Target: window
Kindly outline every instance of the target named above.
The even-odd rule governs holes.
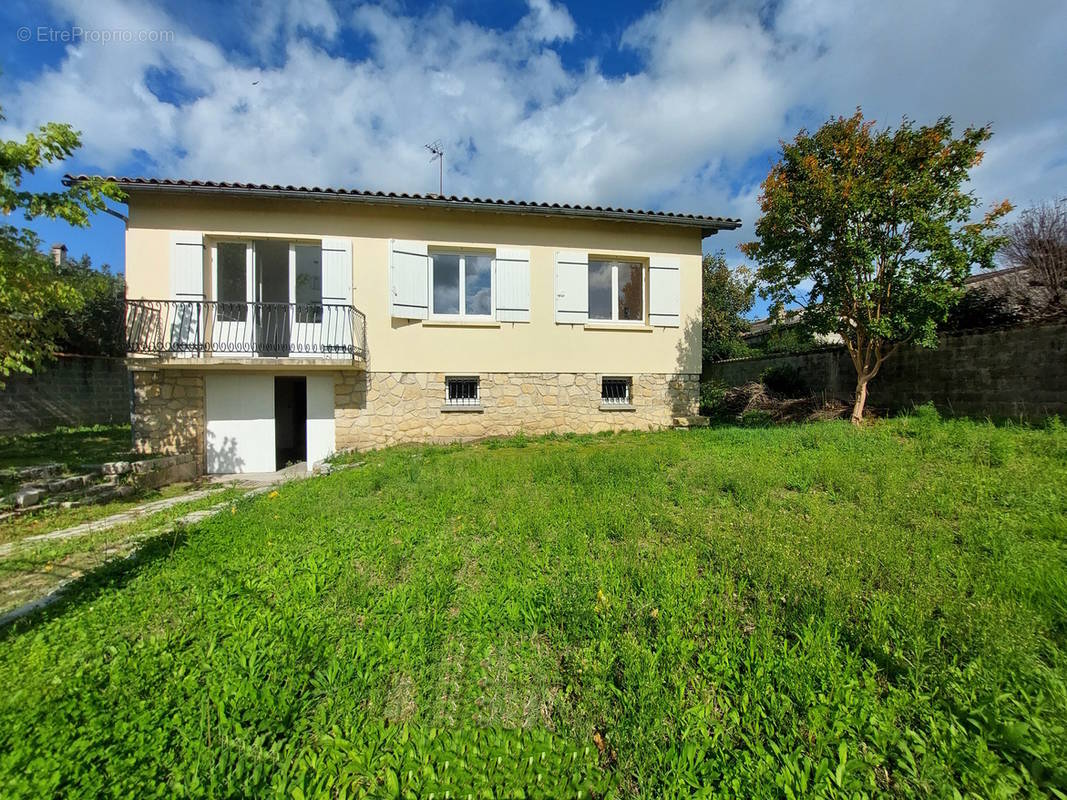
[[[322,251],[319,245],[295,245],[295,286],[296,322],[301,323],[321,323],[323,314],[322,301]]]
[[[447,377],[446,382],[446,405],[453,406],[476,406],[480,404],[479,387],[479,379],[475,377]]]
[[[644,321],[644,265],[637,262],[589,260],[588,265],[589,284],[588,307],[588,316],[590,320],[636,323]]]
[[[605,405],[631,405],[631,390],[632,382],[630,378],[602,378],[601,402]]]
[[[431,255],[432,271],[432,314],[439,316],[452,316],[491,317],[493,312],[492,299],[492,257],[488,255],[444,253],[435,253]]]
[[[244,322],[247,318],[248,289],[247,284],[247,245],[243,243],[229,242],[220,242],[217,246],[217,278],[218,282],[217,293],[218,304],[217,319],[223,322]]]

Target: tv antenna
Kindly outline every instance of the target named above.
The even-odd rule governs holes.
[[[432,153],[430,161],[431,163],[436,160],[439,162],[439,196],[443,196],[443,173],[444,151],[440,139],[423,146]]]

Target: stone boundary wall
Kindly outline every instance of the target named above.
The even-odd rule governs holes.
[[[942,335],[938,349],[905,348],[888,359],[869,387],[869,406],[886,411],[900,411],[932,401],[942,413],[993,418],[1035,418],[1067,414],[1067,323],[1058,323],[1001,330]],[[798,368],[815,392],[849,401],[855,390],[855,373],[850,357],[844,347],[831,347],[805,353],[732,360],[705,364],[703,378],[731,387],[756,380],[769,367],[786,365]]]
[[[205,461],[206,418],[204,380],[202,373],[172,369],[150,370],[132,370],[133,382],[133,408],[130,415],[135,449],[139,453],[168,455],[195,454],[198,471],[203,472]]]
[[[525,433],[532,434],[656,429],[670,427],[675,417],[695,415],[700,377],[696,374],[642,374],[633,376],[633,410],[600,410],[601,374],[590,373],[483,373],[479,376],[481,409],[477,411],[444,410],[446,373],[339,372],[335,382],[335,411],[336,445],[339,450],[377,448],[404,442],[446,442]]]
[[[6,388],[0,389],[0,434],[5,435],[50,431],[60,426],[76,427],[97,424],[126,424],[130,416],[131,387],[129,373],[123,359],[85,356],[61,356],[32,375],[16,374],[5,379]]]

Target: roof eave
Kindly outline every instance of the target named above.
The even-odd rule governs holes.
[[[187,186],[175,184],[153,184],[134,181],[114,181],[118,186],[128,193],[187,194],[220,195],[274,199],[308,200],[326,202],[342,201],[371,205],[445,209],[497,213],[532,214],[549,217],[562,217],[606,221],[661,225],[699,229],[703,239],[722,230],[733,230],[741,226],[741,220],[725,219],[721,221],[619,211],[607,211],[581,208],[510,203],[474,202],[462,200],[406,197],[320,191],[305,189],[205,186]],[[78,177],[66,176],[63,181],[67,186],[79,181]]]

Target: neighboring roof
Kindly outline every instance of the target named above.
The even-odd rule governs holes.
[[[991,271],[974,273],[968,276],[964,281],[964,285],[971,286],[989,281],[998,282],[1011,275],[1027,271],[1030,268],[1026,266],[1014,266]]]
[[[400,193],[337,188],[327,188],[286,185],[162,179],[140,177],[72,175],[64,175],[64,184],[69,185],[95,177],[117,183],[123,190],[173,192],[320,200],[339,200],[384,205],[403,205],[505,213],[511,212],[613,221],[676,225],[700,229],[703,237],[712,235],[719,230],[732,230],[741,227],[741,219],[655,211],[596,206],[408,193]]]

